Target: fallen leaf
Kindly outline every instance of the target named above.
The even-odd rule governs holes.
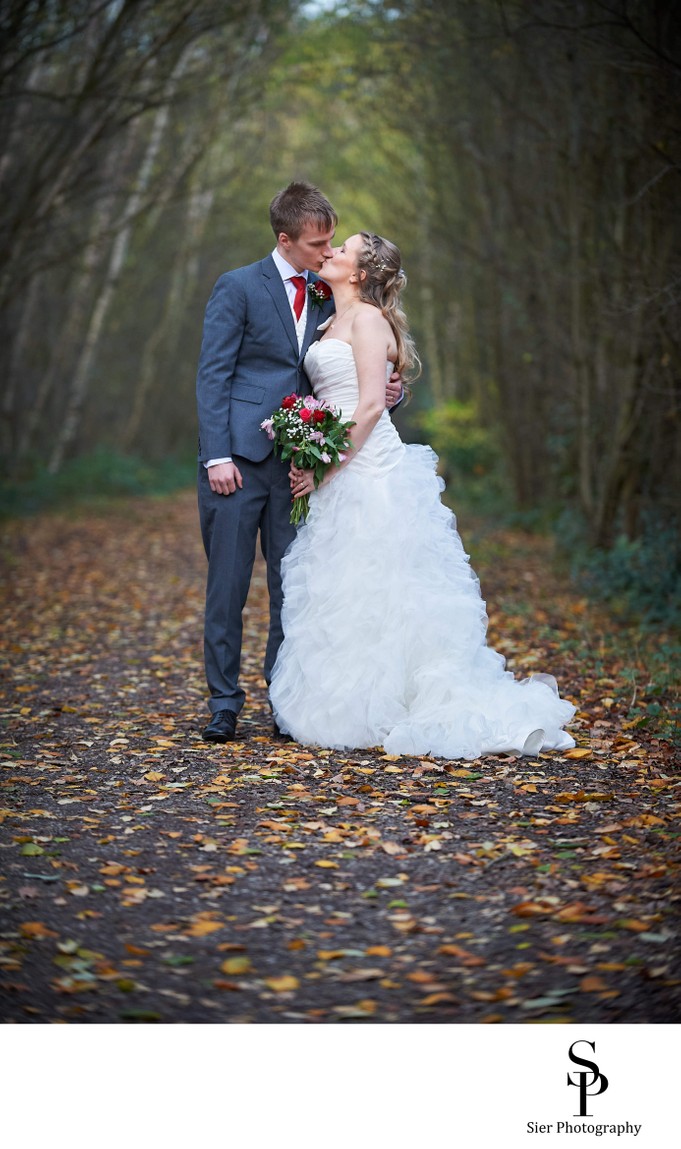
[[[59,936],[56,932],[50,929],[42,922],[23,922],[19,927],[20,932],[23,937],[30,938],[53,938]]]
[[[220,966],[221,972],[230,975],[243,975],[252,972],[253,968],[252,964],[249,958],[245,957],[235,957],[227,959]]]
[[[281,975],[283,976],[268,978],[264,979],[269,988],[276,993],[284,993],[296,990],[299,986],[299,979],[291,975]]]

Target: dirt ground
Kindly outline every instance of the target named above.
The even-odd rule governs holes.
[[[1,643],[0,1017],[9,1023],[253,1023],[679,1022],[678,900],[679,776],[673,746],[631,719],[620,654],[610,651],[610,621],[555,574],[548,542],[527,535],[461,526],[490,610],[490,640],[519,675],[548,668],[578,708],[575,751],[529,759],[501,755],[471,762],[389,757],[379,749],[351,754],[300,746],[273,738],[261,673],[267,607],[263,568],[258,564],[245,618],[245,680],[248,696],[235,743],[212,747],[199,737],[207,716],[201,654],[201,624],[205,561],[200,547],[193,493],[11,523],[3,529]]]

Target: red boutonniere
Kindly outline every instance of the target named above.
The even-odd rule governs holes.
[[[332,298],[332,291],[329,285],[324,280],[318,280],[309,283],[307,289],[309,298],[312,305],[321,307]]]

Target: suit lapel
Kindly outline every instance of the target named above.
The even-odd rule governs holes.
[[[308,293],[307,304],[308,308],[306,326],[303,339],[300,358],[303,359],[316,333],[317,327],[332,314],[334,308],[332,299],[330,302],[321,306],[314,304]],[[317,282],[318,277],[311,272],[308,277],[308,285]]]
[[[261,265],[264,284],[271,297],[284,328],[298,360],[299,353],[298,342],[293,317],[285,286],[273,260],[271,255],[263,260]]]

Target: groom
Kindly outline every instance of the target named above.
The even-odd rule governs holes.
[[[239,684],[243,611],[251,579],[258,533],[266,563],[270,606],[270,625],[263,671],[268,684],[282,638],[281,617],[282,597],[280,563],[296,531],[289,521],[291,506],[288,466],[273,453],[272,442],[259,427],[289,393],[310,391],[302,363],[319,325],[333,314],[333,301],[315,303],[307,290],[326,259],[331,259],[337,216],[331,204],[314,185],[295,181],[276,195],[270,205],[270,220],[276,239],[276,249],[263,260],[220,276],[206,309],[197,380],[199,435],[199,509],[202,535],[208,562],[204,639],[204,655],[212,718],[202,733],[206,741],[225,742],[233,739],[245,695]],[[400,383],[389,385],[387,403],[395,404],[401,392]]]

